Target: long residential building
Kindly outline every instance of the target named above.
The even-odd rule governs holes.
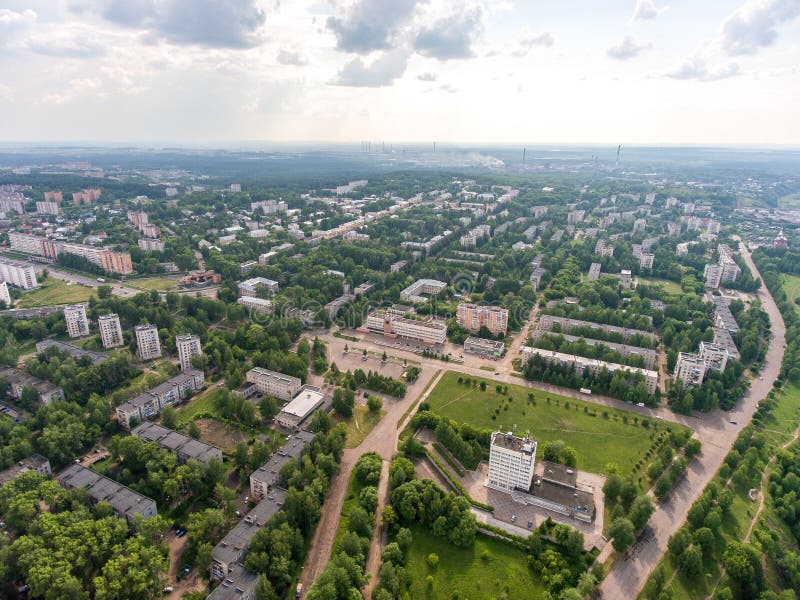
[[[253,384],[258,392],[278,398],[288,402],[297,394],[303,384],[299,378],[287,375],[259,367],[255,367],[246,373],[246,381]]]
[[[131,430],[131,433],[144,442],[155,442],[160,447],[176,454],[179,463],[183,464],[189,460],[195,460],[206,466],[214,459],[223,462],[223,456],[221,450],[215,446],[211,445],[178,432],[149,421],[145,421]]]
[[[245,297],[257,297],[259,288],[263,289],[270,295],[276,294],[279,290],[279,283],[273,280],[261,277],[255,277],[239,283],[237,286],[239,295]]]
[[[596,377],[605,370],[613,374],[618,371],[626,372],[632,374],[641,374],[644,378],[649,393],[654,394],[658,384],[658,371],[628,366],[584,357],[531,347],[523,346],[520,350],[523,366],[534,356],[539,356],[547,362],[552,364],[571,365],[576,372],[581,373],[587,370],[592,377]]]
[[[6,469],[0,472],[0,487],[11,481],[26,472],[35,471],[45,476],[50,476],[52,473],[50,463],[48,459],[38,454],[32,454],[31,456],[24,458]]]
[[[5,258],[0,258],[0,279],[15,287],[25,290],[36,288],[38,285],[34,268],[31,266],[21,262]]]
[[[0,280],[0,301],[5,302],[5,308],[10,308],[12,305],[12,301],[7,282],[4,280]]]
[[[635,335],[641,336],[655,341],[655,335],[651,332],[612,325],[607,324],[603,324],[564,317],[542,314],[540,316],[538,328],[545,331],[553,331],[555,328],[562,332],[569,333],[571,329],[586,327],[591,329],[603,331],[607,333],[615,333],[620,335],[626,340]]]
[[[536,340],[540,338],[544,335],[555,335],[563,337],[568,342],[573,343],[579,340],[583,340],[588,346],[593,347],[597,345],[602,345],[624,356],[637,356],[642,358],[646,369],[652,369],[656,362],[657,358],[657,354],[656,350],[623,344],[589,338],[562,333],[553,333],[540,330],[536,330],[531,333],[532,340]]]
[[[484,327],[494,335],[502,334],[506,335],[508,327],[508,310],[497,306],[481,306],[470,303],[460,303],[457,308],[456,316],[458,325],[466,329],[471,332],[476,332]]]
[[[86,491],[93,503],[104,501],[110,504],[114,512],[118,517],[125,518],[129,525],[133,524],[135,516],[141,514],[146,518],[156,516],[157,510],[155,501],[115,481],[79,464],[72,464],[56,476],[57,482],[67,489],[80,488]]]
[[[130,429],[130,421],[133,417],[140,422],[157,416],[165,406],[177,405],[186,400],[188,396],[202,388],[204,384],[204,373],[196,369],[190,369],[139,395],[117,407],[116,412],[120,426],[126,429]]]
[[[253,498],[261,498],[268,494],[268,490],[284,483],[280,477],[281,468],[288,462],[299,457],[314,438],[314,434],[303,429],[291,435],[282,447],[264,464],[250,475],[250,493]]]
[[[26,372],[19,369],[5,366],[0,366],[0,378],[5,378],[9,384],[9,389],[8,393],[10,397],[17,400],[21,399],[23,390],[27,387],[31,387],[36,389],[39,395],[38,404],[41,407],[48,405],[54,400],[64,400],[64,393],[62,388],[48,381],[42,380]]]
[[[14,232],[8,232],[11,249],[31,255],[54,259],[61,253],[66,253],[80,256],[106,271],[123,274],[133,273],[132,261],[129,253],[112,251],[107,248],[55,240]]]
[[[384,335],[422,341],[429,344],[442,344],[446,341],[447,328],[445,324],[429,317],[425,320],[412,319],[396,314],[390,310],[379,309],[368,315],[363,330]]]
[[[400,298],[402,301],[417,302],[423,302],[427,300],[422,294],[432,295],[439,294],[447,288],[447,284],[438,280],[428,279],[420,279],[415,282],[400,292]]]
[[[48,348],[53,347],[57,348],[60,352],[65,352],[77,360],[81,360],[87,358],[95,365],[104,362],[108,357],[106,353],[98,352],[84,349],[76,345],[66,342],[56,340],[51,338],[46,339],[36,343],[36,347],[37,353],[44,353]]]

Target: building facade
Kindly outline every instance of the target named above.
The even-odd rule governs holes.
[[[137,353],[141,360],[149,360],[161,357],[162,353],[159,335],[157,327],[152,324],[143,324],[135,326],[135,332],[137,343]]]
[[[64,316],[66,323],[68,335],[73,338],[86,336],[89,335],[89,324],[86,312],[86,306],[82,304],[75,304],[73,305],[68,305],[64,307]]]
[[[258,392],[278,398],[288,402],[297,394],[303,384],[299,378],[268,370],[259,367],[255,367],[247,372],[246,377],[247,381],[254,384]]]
[[[124,340],[119,317],[116,313],[102,316],[98,318],[98,328],[100,332],[103,347],[107,349],[118,347],[124,345]]]
[[[481,306],[470,303],[460,303],[457,308],[457,324],[471,332],[476,332],[485,326],[493,335],[506,334],[508,326],[508,310],[500,307],[492,306]]]
[[[491,441],[487,487],[503,491],[509,493],[513,491],[529,492],[533,480],[537,446],[537,442],[529,437],[518,437],[510,432],[498,432],[492,434]]]
[[[191,334],[180,334],[175,337],[176,348],[182,371],[186,371],[192,368],[192,357],[202,354],[201,342],[198,336]]]
[[[683,387],[701,385],[704,379],[706,368],[705,362],[698,354],[683,352],[679,353],[674,373],[676,378],[683,382]]]
[[[4,258],[0,258],[0,279],[15,287],[25,290],[33,289],[38,286],[35,271],[33,267],[24,263]]]

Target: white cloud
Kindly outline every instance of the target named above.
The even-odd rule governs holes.
[[[395,80],[403,76],[407,67],[409,52],[401,48],[396,50],[388,51],[379,56],[370,63],[366,63],[361,57],[357,57],[348,62],[339,72],[334,84],[343,86],[360,87],[380,87],[392,85]]]
[[[427,72],[426,73],[422,73],[417,76],[418,81],[431,82],[435,82],[437,79],[437,75],[433,73]]]
[[[679,67],[667,74],[668,78],[683,80],[695,80],[703,82],[711,82],[734,77],[740,75],[740,68],[737,63],[731,62],[720,66],[710,67],[706,58],[700,54],[696,54],[687,58]]]
[[[793,20],[800,15],[800,0],[746,0],[743,5],[726,18],[721,27],[720,36],[720,42],[723,49],[730,55],[736,55],[753,54],[762,48],[771,46],[778,38],[778,27]]]
[[[669,6],[658,7],[653,0],[636,0],[632,17],[631,18],[631,22],[639,20],[653,20],[659,17],[663,13],[669,9]]]
[[[638,42],[630,35],[626,35],[619,44],[609,47],[606,52],[609,57],[616,60],[628,60],[635,57],[652,48],[652,43],[643,44]]]
[[[349,52],[366,53],[377,50],[386,50],[392,47],[400,31],[410,20],[418,4],[418,0],[359,0],[341,15],[329,17],[326,25],[336,35],[338,49]]]
[[[417,34],[414,40],[414,48],[421,55],[442,60],[470,58],[475,55],[473,45],[482,34],[484,29],[484,15],[481,6],[473,6],[437,20],[431,24],[423,27]]]
[[[304,66],[308,64],[308,59],[300,52],[296,50],[281,48],[278,53],[277,59],[279,63],[283,65],[300,66]]]

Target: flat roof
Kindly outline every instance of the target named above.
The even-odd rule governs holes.
[[[78,464],[72,464],[56,476],[59,483],[69,488],[83,488],[96,501],[108,501],[117,512],[130,516],[144,512],[151,508],[155,510],[156,505],[153,500],[115,481]]]
[[[49,463],[48,459],[38,454],[33,454],[30,456],[22,459],[13,465],[0,472],[0,487],[6,483],[10,482],[18,476],[28,471],[37,470],[44,465]]]
[[[493,433],[491,441],[492,446],[496,446],[511,450],[518,452],[531,452],[535,451],[537,444],[536,440],[529,438],[524,438],[518,437],[509,432],[498,432]]]
[[[239,599],[248,591],[255,588],[260,575],[250,572],[241,565],[235,563],[229,567],[227,577],[207,596],[207,600],[235,600]]]
[[[221,452],[217,447],[195,439],[178,432],[149,421],[144,421],[132,430],[132,434],[147,442],[155,442],[160,446],[173,452],[179,453],[206,464],[212,458],[220,458]]]
[[[281,411],[300,418],[301,420],[305,418],[323,402],[324,396],[319,387],[305,385],[298,393]]]
[[[576,487],[577,481],[577,471],[573,468],[568,467],[564,465],[547,461],[542,461],[543,472],[542,478],[558,484],[565,485],[572,487]]]
[[[488,350],[495,350],[499,351],[504,349],[504,343],[501,341],[491,340],[477,337],[469,336],[464,343],[465,348],[469,345],[482,347]]]
[[[293,458],[298,458],[302,453],[305,448],[313,439],[315,434],[301,429],[300,431],[292,435],[282,447],[264,464],[251,474],[256,480],[263,481],[267,479],[270,475],[277,475],[282,467]]]
[[[575,509],[590,515],[593,515],[595,511],[594,498],[592,494],[588,492],[535,477],[530,490],[531,495],[535,496],[556,504]]]

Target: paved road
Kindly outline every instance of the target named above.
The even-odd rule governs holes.
[[[638,546],[636,552],[628,559],[619,559],[600,586],[603,598],[611,600],[634,598],[640,593],[650,574],[666,552],[668,539],[686,520],[688,510],[714,476],[742,428],[750,421],[755,410],[755,405],[767,395],[779,373],[785,345],[785,326],[775,303],[766,287],[762,286],[757,295],[770,319],[772,336],[764,363],[763,378],[754,379],[749,389],[734,409],[727,413],[716,411],[703,416],[702,425],[696,432],[703,443],[702,454],[692,462],[685,479],[677,485],[668,502],[659,505],[649,522],[654,534]],[[740,243],[740,252],[754,277],[761,277],[744,245]],[[731,419],[737,421],[737,426],[730,423]]]

